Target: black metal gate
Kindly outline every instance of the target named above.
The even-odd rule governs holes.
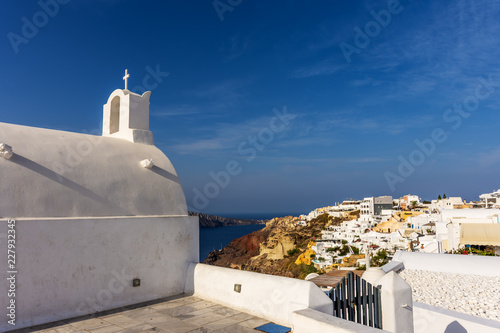
[[[378,328],[382,328],[382,318],[381,307],[380,290],[352,272],[348,272],[346,276],[331,290],[330,298],[332,299],[334,308],[333,315],[337,317],[359,323],[368,326]]]

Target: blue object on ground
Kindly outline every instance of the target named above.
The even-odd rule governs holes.
[[[256,329],[264,332],[271,333],[287,333],[291,331],[291,329],[287,327],[286,327],[271,323],[270,323],[254,328]]]

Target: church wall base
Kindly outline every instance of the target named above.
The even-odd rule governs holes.
[[[183,216],[177,217],[161,216],[147,217],[136,217],[32,219],[16,219],[16,292],[15,326],[2,321],[0,331],[12,330],[79,316],[183,293],[189,264],[199,261],[199,229],[197,217]],[[10,285],[6,268],[0,272],[0,304],[9,304],[8,292]],[[0,234],[7,235],[7,223],[0,223]],[[133,287],[133,279],[140,279],[140,286]]]

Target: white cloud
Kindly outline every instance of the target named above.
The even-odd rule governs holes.
[[[210,86],[201,87],[196,90],[188,93],[200,99],[207,99],[207,104],[206,102],[207,108],[219,110],[233,107],[237,105],[245,104],[245,98],[247,95],[243,87],[248,84],[248,80],[244,79],[239,80],[229,80]]]
[[[497,148],[491,151],[484,153],[479,153],[478,157],[479,161],[480,164],[484,166],[491,166],[500,163],[500,147]]]
[[[152,113],[151,115],[157,117],[181,116],[197,114],[201,112],[196,108],[192,106],[184,105],[180,105],[182,106],[177,106],[165,107],[163,111],[157,111]]]
[[[279,156],[268,156],[267,158],[275,160],[276,162],[292,164],[302,164],[302,163],[310,165],[319,164],[332,164],[371,163],[377,163],[389,161],[389,159],[374,157],[348,158],[350,157],[333,157],[317,158],[301,157]]]
[[[217,150],[226,148],[224,140],[220,138],[216,138],[212,139],[200,140],[189,143],[179,144],[172,147],[180,153],[188,153],[196,151],[213,150]]]
[[[291,75],[292,78],[305,78],[319,76],[327,76],[333,74],[337,72],[344,67],[329,60],[326,60],[314,65],[300,68],[294,71]]]
[[[368,86],[378,86],[382,84],[383,82],[379,80],[376,80],[372,78],[366,77],[368,78],[354,80],[352,81],[352,85],[357,87]]]
[[[197,139],[187,143],[183,143],[172,146],[173,149],[180,153],[186,154],[189,153],[200,153],[209,151],[236,150],[240,143],[248,140],[249,136],[254,136],[261,130],[270,126],[270,121],[274,115],[249,119],[239,123],[219,123],[209,127],[208,126],[197,128],[196,133],[205,133],[201,139]],[[281,132],[275,134],[275,138],[286,133],[287,127]],[[297,116],[288,112],[291,120]],[[288,130],[292,129],[289,126]]]

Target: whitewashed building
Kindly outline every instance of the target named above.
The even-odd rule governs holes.
[[[406,219],[407,227],[414,229],[421,230],[423,226],[424,225],[430,222],[436,222],[441,221],[441,215],[437,214],[422,214],[415,216],[411,216]]]
[[[461,197],[449,197],[451,198],[447,198],[438,200],[432,200],[430,205],[429,206],[429,210],[432,212],[439,212],[443,209],[454,209],[454,205],[462,205],[463,201]]]
[[[496,246],[497,250],[500,250],[500,209],[443,209],[440,214],[436,214],[441,218],[435,224],[435,237],[439,247],[439,253],[448,250],[455,250],[466,245],[489,245]]]
[[[496,191],[495,192],[483,194],[479,196],[479,197],[484,204],[485,204],[485,208],[500,208],[500,189]]]
[[[412,195],[408,194],[394,201],[398,206],[400,209],[404,210],[408,210],[411,208],[415,208],[414,205],[416,206],[421,203],[421,199],[416,195]]]
[[[348,211],[359,210],[361,206],[361,201],[355,200],[344,200],[339,206],[338,204],[338,209],[342,211]]]
[[[379,223],[388,218],[382,218],[382,216],[389,216],[392,214],[393,200],[392,196],[381,196],[377,197],[368,197],[363,200],[360,205],[360,220],[371,221],[372,223],[375,219],[378,224]]]
[[[374,211],[374,197],[367,197],[361,202],[360,207],[360,220],[367,220],[369,221],[373,219]]]

